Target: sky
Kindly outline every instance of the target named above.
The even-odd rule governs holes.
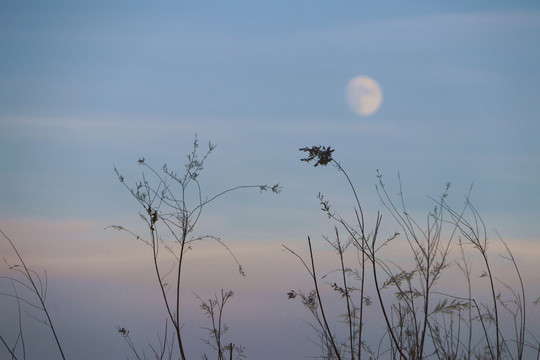
[[[131,186],[141,177],[140,157],[158,170],[164,164],[181,172],[196,135],[203,150],[209,141],[217,145],[199,179],[206,197],[240,184],[281,184],[280,195],[255,191],[229,193],[206,208],[199,224],[200,234],[214,234],[228,243],[248,272],[246,279],[237,277],[234,263],[219,246],[205,244],[191,253],[193,271],[186,274],[187,325],[196,335],[205,320],[197,310],[193,292],[207,298],[224,286],[236,292],[231,304],[231,319],[251,359],[296,359],[312,355],[307,313],[286,299],[287,290],[306,286],[307,278],[296,258],[282,251],[282,243],[304,252],[308,234],[324,254],[330,254],[321,237],[332,233],[334,224],[322,214],[316,195],[322,192],[343,216],[353,215],[353,201],[345,179],[334,167],[316,168],[300,161],[300,147],[319,145],[332,146],[335,157],[350,175],[369,218],[381,210],[389,233],[397,226],[382,206],[375,189],[378,169],[392,195],[398,193],[398,171],[409,212],[423,221],[448,181],[451,185],[449,200],[458,208],[473,183],[471,200],[482,216],[492,237],[496,231],[513,246],[527,273],[533,299],[539,295],[536,260],[540,233],[540,122],[540,46],[540,7],[536,1],[412,2],[241,1],[77,2],[55,0],[46,2],[0,1],[0,227],[12,238],[33,269],[47,269],[50,302],[72,359],[117,359],[130,351],[114,327],[121,323],[139,337],[141,348],[164,325],[148,249],[125,234],[104,228],[115,224],[142,230],[136,202],[120,184],[112,168],[116,167]],[[384,96],[379,110],[370,116],[359,116],[347,105],[346,86],[357,75],[376,79]],[[46,340],[37,340],[33,350],[41,359],[58,358]],[[193,334],[189,344],[196,358],[205,347]],[[13,262],[13,254],[4,238],[0,243],[1,256]],[[0,313],[12,313],[13,302],[3,297]],[[30,319],[24,323],[29,334],[41,331]],[[0,334],[9,333],[10,321],[0,324]],[[7,266],[2,266],[0,275],[10,274]]]

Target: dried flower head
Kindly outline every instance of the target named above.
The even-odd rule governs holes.
[[[308,157],[301,159],[301,161],[305,161],[309,163],[309,162],[317,158],[317,162],[313,165],[316,167],[320,165],[326,166],[329,162],[333,161],[332,156],[334,149],[331,149],[329,145],[328,147],[322,146],[314,146],[310,148],[306,147],[298,150],[309,153]]]

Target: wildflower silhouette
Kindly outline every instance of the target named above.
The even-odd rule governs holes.
[[[242,185],[230,188],[211,196],[204,196],[198,175],[204,170],[205,161],[215,148],[214,144],[208,142],[208,150],[201,155],[199,151],[199,142],[195,135],[192,152],[188,153],[183,175],[169,169],[166,163],[159,172],[147,163],[144,157],[138,160],[138,164],[144,167],[147,173],[142,172],[142,180],[135,182],[135,186],[131,187],[124,182],[124,177],[115,169],[118,179],[144,210],[139,214],[149,231],[147,236],[140,236],[119,225],[112,225],[110,228],[127,232],[150,247],[158,284],[158,290],[161,294],[166,316],[165,329],[162,337],[158,336],[159,346],[159,353],[153,352],[157,359],[164,359],[166,352],[172,358],[184,360],[192,357],[186,354],[186,342],[183,335],[184,316],[181,310],[182,298],[186,292],[181,281],[186,257],[194,242],[209,240],[215,241],[226,249],[237,263],[239,273],[245,277],[244,270],[226,243],[216,236],[210,235],[196,235],[195,230],[206,207],[215,200],[231,192],[249,188],[272,192],[277,194],[281,192],[281,185]],[[217,352],[217,359],[224,360],[227,353],[230,360],[242,358],[243,347],[223,341],[227,328],[222,321],[223,306],[232,295],[231,291],[222,291],[221,296],[207,301],[202,301],[202,309],[211,320],[213,326],[208,328],[210,336],[205,342]],[[163,259],[160,253],[161,247],[170,252],[176,261],[169,272],[163,273],[161,266]],[[143,351],[142,355],[128,336],[129,331],[122,327],[117,327],[118,332],[123,335],[133,354],[138,359],[146,358]],[[170,324],[173,328],[172,334],[167,330]],[[233,349],[236,355],[232,357]],[[208,358],[204,354],[203,359]],[[188,196],[190,192],[193,196]]]
[[[314,146],[310,148],[307,147],[299,149],[300,151],[309,152],[308,157],[301,159],[301,161],[310,162],[316,158],[318,159],[314,166],[322,165],[324,166],[333,160],[332,158],[332,154],[334,151],[334,149],[331,149],[329,145],[328,147],[322,146]]]

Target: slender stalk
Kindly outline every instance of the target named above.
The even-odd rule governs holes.
[[[497,297],[495,292],[495,288],[493,280],[493,276],[491,270],[487,257],[487,253],[484,251],[482,251],[482,256],[484,260],[486,267],[490,284],[491,293],[493,302],[495,319],[496,339],[496,359],[499,360],[501,353],[500,343],[500,339],[499,330],[500,332],[499,323],[497,303]]]
[[[347,310],[347,316],[349,328],[349,339],[351,356],[351,360],[354,360],[353,336],[353,331],[352,316],[351,312],[350,303],[349,292],[346,279],[346,272],[344,264],[343,254],[344,250],[341,245],[337,228],[335,228],[336,235],[337,241],[338,253],[340,258],[342,279],[343,279],[345,296],[346,300]]]
[[[424,347],[426,332],[428,325],[428,316],[429,308],[430,292],[429,294],[430,286],[430,276],[431,258],[429,255],[426,259],[426,274],[425,278],[424,301],[424,307],[423,312],[424,310],[423,326],[420,345],[417,351],[420,360],[423,358]],[[431,243],[428,238],[427,246],[428,248],[428,255],[429,253],[429,247]]]
[[[499,234],[497,234],[500,240],[503,244],[508,254],[510,260],[514,266],[517,275],[520,283],[521,295],[523,301],[520,302],[520,318],[521,322],[520,326],[520,330],[516,340],[517,342],[518,359],[522,359],[523,355],[525,339],[526,323],[526,311],[525,292],[525,288],[523,282],[523,280],[516,261],[507,244],[503,240]]]
[[[17,289],[13,281],[11,281],[11,285],[15,295],[17,302],[17,310],[19,331],[18,340],[19,338],[21,340],[22,352],[23,359],[26,359],[26,349],[23,330],[22,325],[21,303],[21,302],[20,298],[17,292]],[[17,345],[18,339],[17,341],[14,347],[14,349]]]
[[[361,298],[359,319],[358,350],[358,360],[361,360],[362,356],[362,341],[363,319],[364,296],[365,276],[365,267],[366,255],[364,251],[362,251],[362,260],[360,265],[361,267],[361,277],[360,294]]]
[[[460,240],[459,244],[461,255],[462,255],[463,267],[459,266],[463,273],[466,279],[467,283],[468,297],[472,299],[472,291],[470,275],[469,263],[465,257],[465,255],[462,242]],[[468,309],[468,313],[469,329],[467,347],[467,359],[470,359],[471,355],[472,333],[472,309],[470,306]]]
[[[56,343],[58,349],[63,360],[65,360],[65,356],[57,334],[51,318],[46,306],[45,301],[40,292],[31,274],[29,269],[12,241],[0,228],[0,232],[3,236],[9,243],[12,248],[16,254],[24,269],[26,276],[32,287],[34,292],[39,300],[41,307],[44,312],[47,319],[47,323],[50,328]]]
[[[0,340],[3,344],[4,346],[10,354],[12,356],[12,360],[18,360],[14,352],[1,335],[0,336]]]
[[[329,327],[322,303],[318,286],[318,282],[317,280],[313,254],[311,241],[308,235],[308,241],[311,263],[311,269],[312,275],[314,282],[315,289],[324,324],[325,331],[327,332],[330,342],[338,360],[341,360],[341,357],[336,345]]]
[[[340,163],[333,159],[331,160],[345,176],[350,188],[352,191],[358,209],[355,208],[355,213],[358,227],[359,226],[362,243],[361,249],[362,248],[361,279],[360,295],[361,299],[359,313],[359,322],[358,345],[358,360],[361,360],[362,346],[363,315],[364,307],[364,286],[365,282],[364,278],[365,272],[365,248],[366,242],[364,217],[361,204],[355,188],[349,176]],[[352,339],[351,342],[351,355],[353,358],[352,343]],[[346,292],[348,288],[345,286]],[[346,304],[349,308],[349,303]]]
[[[184,220],[181,246],[179,256],[179,260],[177,276],[176,293],[176,321],[175,326],[178,343],[181,357],[182,360],[186,360],[184,349],[183,342],[181,335],[180,312],[180,288],[182,267],[182,263],[187,235],[187,219],[183,218],[183,222]]]
[[[391,326],[382,297],[381,293],[381,289],[378,282],[376,267],[375,255],[373,252],[372,257],[372,267],[376,291],[381,309],[387,326],[387,328],[392,340],[396,347],[396,350],[399,352],[401,359],[407,359],[399,343],[396,338]],[[376,222],[375,231],[373,235],[372,244],[372,249],[374,249],[379,227],[382,219],[382,215],[378,212]]]

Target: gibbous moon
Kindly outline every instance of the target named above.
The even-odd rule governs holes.
[[[369,116],[373,114],[378,110],[382,103],[383,94],[380,85],[373,79],[366,76],[358,76],[351,79],[347,85],[346,96],[347,101],[351,109],[357,114],[361,116]]]

